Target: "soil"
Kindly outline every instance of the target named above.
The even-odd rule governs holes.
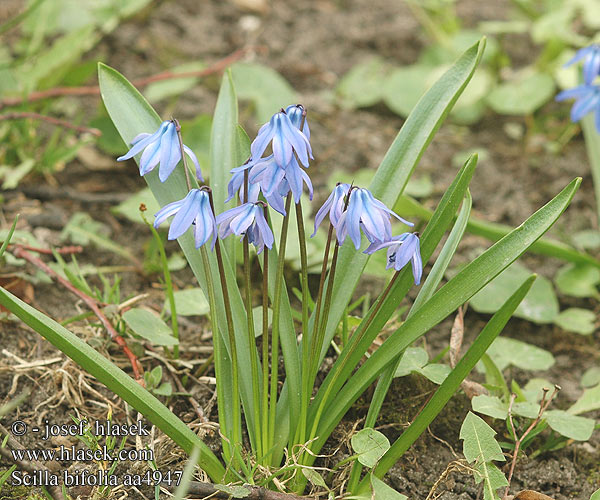
[[[429,40],[405,3],[386,0],[318,0],[266,2],[245,0],[157,1],[109,35],[86,58],[101,60],[123,72],[130,79],[144,77],[189,61],[215,61],[242,47],[254,47],[246,57],[274,68],[290,82],[309,110],[315,163],[310,167],[318,204],[327,196],[326,179],[330,169],[375,169],[404,121],[381,104],[361,110],[340,110],[329,96],[338,79],[357,63],[377,55],[395,64],[412,64]],[[584,180],[570,207],[550,232],[558,240],[579,230],[596,228],[593,193],[583,141],[577,136],[556,156],[545,151],[543,135],[514,139],[505,132],[507,125],[527,126],[520,118],[502,117],[489,113],[472,128],[446,122],[435,137],[419,164],[418,173],[431,175],[435,191],[424,203],[433,208],[456,173],[451,160],[458,153],[477,148],[488,152],[478,166],[471,187],[475,216],[516,226],[579,175]],[[16,213],[22,213],[18,229],[31,231],[48,244],[61,245],[60,231],[73,212],[86,212],[109,227],[112,239],[141,258],[150,239],[146,228],[108,212],[123,196],[144,187],[133,164],[116,164],[109,160],[106,167],[91,168],[77,159],[47,179],[31,176],[14,191],[4,193],[2,228],[7,227]],[[15,321],[0,323],[0,405],[27,389],[32,393],[2,424],[19,419],[29,422],[63,422],[67,414],[104,420],[110,410],[118,421],[138,419],[133,411],[32,331]],[[471,404],[462,392],[456,396],[386,478],[387,483],[410,498],[475,499],[483,494],[461,461],[460,426]],[[589,443],[570,443],[561,450],[519,460],[510,492],[531,488],[558,500],[587,499],[600,485],[600,436],[597,429]],[[549,350],[557,362],[548,372],[536,373],[507,368],[506,377],[521,383],[539,375],[563,387],[554,405],[558,408],[569,407],[581,394],[579,383],[582,373],[600,360],[600,331],[586,338],[551,326],[540,326],[513,318],[502,333]],[[395,380],[377,425],[392,441],[414,417],[436,386],[416,375]],[[121,298],[147,294],[143,306],[161,308],[164,296],[157,275],[144,274],[121,257],[88,245],[77,258],[80,265],[121,266]],[[211,381],[205,378],[186,387],[202,407],[198,414],[185,397],[170,398],[169,406],[217,449],[216,412]],[[61,287],[41,282],[34,284],[32,304],[60,322],[86,311],[85,306]],[[186,119],[214,110],[218,80],[211,77],[178,100],[157,105],[158,112]],[[511,2],[457,1],[457,10],[465,28],[475,28],[480,21],[506,19]],[[127,360],[94,320],[70,324],[71,329],[129,372]],[[201,348],[211,346],[203,325],[182,318],[182,352],[197,368],[208,355]],[[368,400],[357,402],[328,445],[333,450],[344,441],[337,460],[350,453],[347,436],[357,421],[366,415]],[[157,466],[180,468],[184,454],[163,437],[155,441]],[[515,65],[527,65],[536,55],[537,48],[507,37],[503,42]],[[427,334],[427,346],[433,357],[447,347],[452,317]],[[563,263],[554,259],[525,256],[525,264],[550,278]],[[470,343],[487,318],[470,310],[466,316],[465,345]],[[456,261],[469,261],[475,249],[489,244],[478,237],[465,236]],[[146,371],[157,365],[160,354],[130,340]],[[67,186],[78,192],[114,196],[108,201],[72,199],[60,188]],[[245,102],[240,114],[251,137],[259,126]],[[561,298],[561,305],[599,310],[597,301]],[[178,289],[193,284],[191,273],[185,269],[173,275]],[[93,112],[100,105],[97,98],[77,99],[76,104]],[[0,498],[25,498],[27,492],[0,490]],[[26,362],[60,359],[38,367],[14,368]],[[508,432],[501,421],[489,421],[504,439]],[[20,438],[23,446],[41,446],[31,435]],[[376,290],[382,282],[370,280],[363,285]],[[541,113],[556,112],[555,104],[548,104]],[[145,498],[131,488],[128,498]],[[87,499],[88,490],[70,492]],[[44,196],[35,190],[48,181]],[[22,272],[23,268],[6,268],[3,272]],[[53,446],[75,442],[56,439]],[[248,6],[268,5],[264,12]],[[100,281],[92,276],[90,283],[100,287]],[[0,460],[0,472],[10,464]],[[153,491],[140,488],[149,499]],[[434,497],[427,497],[435,484]]]

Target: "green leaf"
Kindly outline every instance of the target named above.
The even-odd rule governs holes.
[[[440,385],[447,377],[451,373],[451,368],[447,365],[439,363],[430,363],[423,367],[420,371],[420,373],[434,383]]]
[[[594,366],[588,369],[584,373],[582,377],[581,382],[582,387],[587,388],[600,384],[600,366]]]
[[[506,461],[499,444],[495,438],[496,432],[482,419],[473,413],[469,411],[461,427],[459,435],[460,439],[464,440],[463,445],[463,454],[469,463],[477,462]]]
[[[590,500],[600,500],[600,489],[598,489],[591,495]]]
[[[173,335],[171,328],[167,325],[156,315],[146,309],[134,308],[127,311],[123,314],[123,318],[126,323],[135,333],[156,345],[167,346],[177,345],[178,341]]]
[[[596,314],[590,310],[579,308],[570,308],[561,312],[553,322],[565,330],[581,334],[582,335],[589,335],[593,333],[595,329]]]
[[[493,464],[484,462],[478,464],[474,467],[476,472],[474,476],[476,484],[484,480],[486,486],[484,489],[484,500],[497,500],[498,498],[496,491],[499,488],[508,485],[508,481],[502,472]]]
[[[257,118],[260,123],[267,123],[272,115],[281,109],[297,102],[296,93],[287,81],[277,72],[273,69],[257,63],[243,62],[237,62],[231,68],[231,73],[237,94],[240,99],[250,100],[255,104]]]
[[[0,303],[69,357],[89,374],[105,385],[108,389],[127,402],[172,439],[189,454],[195,446],[201,449],[198,463],[215,482],[219,480],[225,475],[225,469],[210,449],[185,424],[157,399],[119,368],[71,332],[0,287]]]
[[[144,224],[144,222],[140,214],[139,208],[142,203],[148,208],[146,214],[153,214],[159,211],[160,207],[149,188],[145,187],[115,207],[110,208],[112,213],[121,215],[133,222]]]
[[[145,90],[145,95],[149,102],[157,102],[167,98],[180,95],[194,87],[199,82],[199,77],[185,77],[183,78],[172,78],[154,82],[148,85]],[[201,62],[192,62],[183,64],[167,70],[173,74],[192,72],[200,71],[205,68],[205,64]]]
[[[481,395],[476,395],[471,401],[473,411],[496,418],[503,420],[507,418],[508,405],[497,396]]]
[[[506,337],[498,337],[492,344],[487,354],[492,358],[498,369],[502,371],[509,365],[513,365],[525,370],[546,370],[553,366],[555,361],[553,356],[550,352],[538,347],[518,340]]]
[[[80,212],[74,213],[61,233],[61,239],[68,239],[75,244],[84,246],[93,243],[99,247],[110,251],[123,257],[132,262],[137,263],[137,259],[133,256],[129,250],[113,241],[109,237],[110,232],[107,226],[93,219],[88,213]]]
[[[579,441],[587,441],[592,435],[596,422],[592,419],[578,416],[559,410],[549,410],[544,413],[544,417],[550,427],[555,431],[565,437]]]
[[[555,89],[553,78],[549,75],[544,73],[536,73],[530,76],[522,77],[515,80],[504,83],[495,88],[489,95],[487,101],[491,108],[496,112],[500,114],[513,115],[528,115],[532,113],[553,97]]]
[[[302,473],[313,485],[322,487],[327,489],[327,485],[319,472],[313,469],[307,468],[302,468]]]
[[[573,242],[575,246],[581,249],[596,249],[600,247],[600,231],[594,230],[585,230],[577,233],[573,236]]]
[[[580,264],[576,265],[572,264],[568,264],[560,269],[555,276],[555,282],[559,290],[564,294],[577,297],[598,297],[598,291],[596,287],[600,282],[600,269],[587,265]]]
[[[427,87],[429,76],[432,71],[432,67],[428,65],[416,64],[414,65],[401,67],[393,70],[383,83],[383,97],[384,101],[389,108],[397,114],[403,117],[407,117],[418,102]]]
[[[382,99],[382,90],[387,70],[385,62],[380,57],[374,57],[353,66],[340,80],[335,90],[340,99],[342,106],[348,108],[358,108],[372,106]]]
[[[210,183],[213,194],[215,214],[222,213],[225,208],[224,201],[226,197],[228,183],[231,176],[230,170],[242,164],[245,159],[240,161],[237,154],[238,132],[238,114],[237,99],[233,83],[232,74],[229,69],[224,75],[214,113],[211,134],[210,161],[211,174]]]
[[[600,409],[600,383],[594,387],[585,389],[583,395],[577,400],[575,404],[568,409],[568,413],[575,415],[580,415],[579,414]]]
[[[483,39],[464,53],[456,62],[423,97],[414,108],[383,159],[369,187],[374,196],[388,206],[394,206],[396,201],[402,193],[415,168],[429,143],[471,78],[479,62],[485,46]],[[341,248],[333,291],[333,297],[326,329],[324,348],[321,354],[322,358],[334,334],[369,257],[356,251],[352,245],[348,244]],[[466,165],[461,179],[466,180],[467,186],[476,162],[476,158]],[[429,252],[423,240],[422,253],[428,258],[437,244],[437,240]],[[463,196],[462,192],[457,205]]]
[[[2,244],[0,246],[0,258],[4,255],[5,251],[13,236],[14,235],[19,216],[18,214],[17,214],[14,219],[13,223],[7,233],[3,240]]]
[[[19,183],[34,167],[36,163],[34,159],[30,158],[26,158],[17,166],[12,166],[4,165],[0,166],[0,178],[3,178],[2,189],[13,189],[17,187]]]
[[[428,355],[424,348],[418,347],[408,347],[405,351],[393,377],[400,377],[405,376],[414,371],[421,371],[419,370],[428,363]]]
[[[381,459],[375,471],[378,477],[382,477],[418,438],[426,429],[447,403],[474,366],[507,323],[515,309],[531,287],[535,276],[528,279],[511,297],[505,304],[490,320],[477,337],[471,346],[413,422],[393,444],[389,451]],[[363,479],[361,487],[365,484]]]
[[[196,155],[201,166],[202,173],[205,178],[210,177],[210,148],[212,121],[212,116],[207,114],[200,114],[194,120],[190,121],[181,122],[182,130],[182,138],[184,143],[193,150]]]
[[[214,486],[216,490],[222,491],[234,498],[246,498],[252,493],[249,489],[242,486],[237,485],[233,485],[215,484]]]
[[[203,291],[199,288],[194,288],[190,289],[174,291],[175,307],[177,315],[188,316],[201,316],[209,313],[209,305]],[[164,307],[166,314],[170,314],[170,305],[167,298],[164,303]]]
[[[516,287],[520,285],[532,273],[516,261],[479,292],[471,298],[470,304],[477,312],[486,313],[491,313],[496,311]],[[527,296],[516,311],[514,315],[537,323],[548,323],[553,321],[558,314],[559,310],[558,302],[550,281],[543,277],[539,277]]]
[[[99,63],[99,81],[102,97],[108,113],[124,141],[128,143],[141,132],[152,132],[159,128],[161,120],[154,110],[135,88],[117,71]],[[212,138],[216,147],[210,159],[218,166],[211,183],[221,175],[220,199],[224,201],[224,192],[230,164],[234,163],[239,155],[238,143],[240,135],[237,124],[237,109],[235,105],[235,98],[229,77],[225,75],[223,82],[224,94],[218,99],[217,106],[221,109],[218,120],[213,121]],[[252,421],[254,413],[252,400],[249,350],[245,310],[232,267],[226,252],[223,253],[236,339],[240,372],[240,392],[246,418],[250,422],[248,426],[249,432],[253,433],[254,426]],[[159,181],[157,168],[143,177],[161,206],[184,198],[188,191],[184,172],[180,168],[174,170],[167,180],[163,183]],[[206,293],[206,278],[200,253],[196,250],[192,231],[187,231],[178,241],[201,287]],[[219,287],[215,287],[217,312],[220,318],[225,318],[223,297]],[[216,259],[213,253],[209,251],[209,261],[213,283],[219,282]],[[219,329],[225,348],[230,350],[225,321],[219,321]],[[226,415],[233,415],[232,408],[225,408]],[[230,393],[224,400],[230,402],[234,399]],[[197,186],[196,181],[192,177],[192,186]]]
[[[369,498],[369,500],[408,500],[408,497],[398,492],[373,474],[370,474],[370,481],[372,489],[372,494]]]
[[[354,452],[358,454],[358,461],[367,467],[372,468],[376,465],[380,458],[387,452],[390,447],[389,440],[382,433],[371,428],[365,428],[353,435],[351,439],[351,444]]]

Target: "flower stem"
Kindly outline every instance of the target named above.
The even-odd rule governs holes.
[[[239,395],[239,380],[237,351],[233,321],[228,289],[225,272],[222,253],[219,240],[215,241],[215,251],[217,259],[220,281],[223,297],[228,333],[228,338],[230,346],[230,350],[232,369],[232,396],[234,399],[233,404],[232,427],[230,440],[234,448],[241,444],[241,415]],[[211,208],[214,214],[214,204],[212,195],[212,191],[208,190]]]
[[[262,416],[264,420],[262,423],[262,433],[263,455],[268,442],[268,426],[269,404],[269,346],[268,323],[268,304],[269,300],[268,289],[268,258],[269,252],[265,250],[263,253],[263,272],[262,295],[262,367],[263,383]],[[265,219],[268,219],[267,207],[265,207]]]
[[[270,403],[269,412],[269,437],[267,450],[271,450],[274,442],[278,380],[278,362],[280,315],[281,296],[282,292],[285,261],[285,254],[289,221],[289,213],[291,206],[292,195],[291,192],[287,196],[285,209],[286,215],[284,216],[279,246],[278,265],[276,274],[273,304],[272,336],[271,357]]]
[[[380,309],[393,287],[395,282],[400,274],[398,270],[392,278],[384,291],[383,291],[368,317],[363,320],[357,330],[351,337],[347,346],[344,346],[343,355],[339,366],[333,374],[331,381],[328,385],[321,400],[313,422],[310,438],[314,438],[317,432],[320,419],[328,401],[329,396],[337,385],[336,383],[350,357],[360,340],[364,331],[369,327],[373,320],[377,315]]]
[[[207,253],[204,244],[200,249],[207,286],[207,290],[209,298],[210,314],[213,341],[215,373],[217,380],[227,376],[223,371],[222,360],[224,346],[218,330],[218,316],[216,308],[216,302],[211,270]],[[233,454],[230,446],[231,438],[229,430],[227,426],[227,419],[224,418],[220,420],[220,431],[223,437],[222,441],[223,453],[227,463],[231,460]],[[226,408],[225,399],[225,395],[223,389],[223,384],[218,383],[216,386],[217,396],[217,404],[220,412]]]
[[[192,189],[192,186],[188,168],[184,148],[181,131],[181,127],[177,119],[173,119],[178,137],[180,150],[183,163],[186,181],[186,186],[187,184],[188,191]]]
[[[264,452],[261,436],[260,403],[260,379],[258,363],[258,356],[256,346],[256,341],[252,303],[251,272],[250,268],[249,245],[248,235],[246,234],[243,239],[244,284],[245,286],[245,305],[247,317],[248,342],[250,353],[253,399],[255,426],[255,451],[258,456],[262,456]],[[248,170],[244,170],[244,199],[248,200],[249,183],[248,180]]]

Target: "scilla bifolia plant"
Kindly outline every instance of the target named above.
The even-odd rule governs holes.
[[[289,491],[304,492],[307,479],[299,470],[313,466],[316,457],[350,407],[374,381],[378,380],[366,426],[373,427],[403,351],[465,302],[515,260],[549,229],[568,205],[580,182],[577,178],[548,203],[438,289],[447,266],[464,231],[470,212],[469,184],[476,165],[476,157],[471,157],[456,175],[421,235],[410,231],[394,236],[391,224],[393,209],[429,142],[472,77],[485,47],[483,40],[466,51],[417,104],[388,151],[368,188],[339,184],[317,213],[314,230],[328,219],[328,235],[318,290],[313,298],[308,281],[303,189],[313,190],[307,172],[313,156],[305,108],[294,104],[276,113],[251,142],[238,124],[237,103],[230,73],[224,75],[214,115],[211,143],[209,184],[200,186],[185,164],[171,168],[186,152],[175,121],[163,122],[137,90],[117,71],[101,64],[98,72],[103,101],[122,138],[133,147],[128,156],[139,155],[140,170],[161,206],[154,223],[161,225],[171,216],[169,238],[176,238],[210,303],[222,453],[219,458],[157,399],[75,336],[6,292],[0,290],[0,302],[73,358],[188,451],[200,448],[198,463],[215,482],[245,481],[270,487],[285,485]],[[534,276],[525,281],[496,313],[414,422],[363,476],[359,465],[353,469],[348,491],[359,495],[379,480],[430,424],[506,323],[533,283]],[[391,279],[350,337],[321,384],[316,384],[317,373],[355,290],[371,252],[387,251]],[[412,287],[422,279],[422,262],[428,262],[447,230],[450,234],[422,285],[405,321],[361,364],[370,346]],[[298,323],[294,321],[284,277],[285,250],[289,238],[297,238],[300,250],[302,309]],[[254,332],[253,299],[250,269],[250,245],[255,246],[261,266],[262,331]],[[244,277],[241,291],[236,282],[235,240],[241,238]],[[282,228],[277,239],[272,229],[275,217],[282,217]],[[298,234],[289,234],[290,218],[295,216]],[[272,327],[268,329],[268,307],[272,309]],[[256,332],[262,335],[260,353],[256,342]],[[246,432],[250,449],[243,447]],[[226,206],[237,196],[239,203]]]

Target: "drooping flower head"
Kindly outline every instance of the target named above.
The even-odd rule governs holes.
[[[256,162],[260,159],[271,142],[275,161],[281,168],[285,168],[291,161],[294,153],[295,152],[302,165],[308,168],[309,162],[309,156],[312,160],[312,151],[308,137],[298,128],[300,125],[298,118],[298,106],[292,107],[292,115],[295,121],[293,124],[285,109],[273,115],[269,122],[265,124],[260,128],[256,138],[251,145],[251,156]],[[296,122],[298,122],[298,126],[294,126]]]
[[[176,125],[174,120],[169,120],[163,122],[157,131],[152,134],[148,133],[142,133],[136,136],[131,142],[132,148],[124,155],[118,158],[117,161],[123,161],[132,158],[139,153],[143,151],[139,164],[140,175],[144,175],[151,171],[159,164],[159,178],[163,183],[172,172],[181,159],[181,152]],[[183,149],[193,162],[196,168],[196,176],[199,180],[203,180],[198,159],[191,149],[184,145]]]
[[[600,73],[600,45],[594,44],[578,50],[574,57],[565,64],[566,67],[583,60],[583,71],[584,81],[586,85],[590,85]]]
[[[419,285],[422,275],[423,266],[420,251],[420,241],[417,233],[404,233],[400,235],[392,237],[389,241],[381,242],[373,242],[363,253],[371,254],[383,248],[387,248],[387,262],[386,269],[393,268],[399,272],[410,260],[412,264],[412,271],[415,285]]]
[[[581,86],[566,90],[558,94],[555,99],[561,101],[568,99],[575,98],[576,100],[570,112],[571,121],[576,122],[580,120],[586,115],[591,112],[595,112],[595,126],[600,134],[600,86],[596,85],[579,85]]]
[[[346,197],[351,189],[351,185],[346,183],[338,183],[325,202],[318,211],[315,217],[314,231],[311,237],[314,237],[317,231],[318,227],[324,219],[328,213],[332,225],[336,227],[345,207]]]
[[[195,246],[198,248],[203,245],[212,237],[212,248],[214,248],[217,236],[217,227],[215,217],[210,202],[209,194],[204,189],[191,189],[184,199],[173,202],[167,205],[160,210],[155,215],[154,227],[156,228],[170,216],[175,215],[171,224],[168,235],[169,240],[176,239],[183,235],[192,224],[194,225]]]
[[[385,242],[391,239],[391,220],[392,215],[407,225],[413,226],[413,224],[397,215],[380,201],[375,198],[368,189],[360,188],[350,188],[347,208],[340,216],[335,226],[338,243],[342,245],[348,235],[358,251],[361,244],[361,230],[370,242]]]
[[[274,154],[256,161],[249,160],[246,164],[231,170],[233,175],[228,187],[228,201],[232,198],[236,191],[239,191],[240,198],[243,202],[244,194],[244,171],[248,170],[250,201],[256,201],[258,197],[258,191],[262,192],[269,205],[284,216],[285,214],[283,199],[291,190],[296,203],[299,202],[303,189],[303,184],[306,184],[311,201],[313,196],[313,187],[310,178],[298,164],[294,156],[290,162],[285,168],[281,168],[274,159]],[[254,193],[255,199],[251,198]]]
[[[249,202],[233,208],[222,213],[217,216],[216,222],[219,227],[219,237],[223,239],[232,234],[244,237],[247,234],[249,243],[255,245],[258,255],[262,252],[265,246],[271,250],[274,240],[273,233],[264,216],[264,203],[260,202],[255,203]]]
[[[304,135],[310,140],[310,130],[309,128],[306,109],[300,104],[295,105],[291,105],[286,108],[285,111],[293,125],[300,130],[301,129]]]

